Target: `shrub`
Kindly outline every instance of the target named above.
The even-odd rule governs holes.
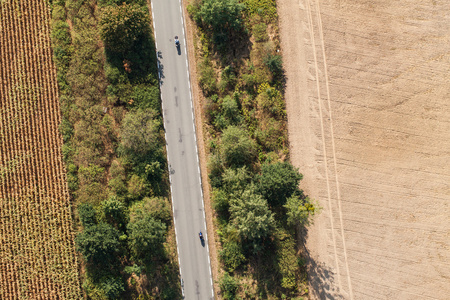
[[[96,218],[96,212],[92,205],[88,203],[81,203],[77,208],[80,220],[84,228],[94,225],[97,223]]]
[[[161,112],[160,93],[158,86],[138,85],[134,87],[133,92],[131,96],[133,100],[133,106],[141,108],[150,108],[155,111],[159,113]]]
[[[227,194],[224,190],[220,189],[213,189],[212,194],[212,199],[214,208],[216,212],[223,216],[227,216],[228,215],[229,203],[229,198]]]
[[[279,242],[277,253],[278,268],[281,276],[281,286],[286,289],[294,290],[297,284],[296,281],[296,276],[299,271],[298,259],[297,259],[294,239],[286,234],[280,233],[276,236],[283,238]]]
[[[260,23],[253,25],[252,32],[256,42],[264,42],[268,40],[267,27],[267,25],[266,24],[261,22],[262,23]]]
[[[200,62],[199,67],[199,71],[200,75],[199,82],[201,88],[203,92],[206,96],[210,96],[217,93],[217,81],[215,72],[213,67],[209,59],[205,58]]]
[[[275,54],[276,55],[270,54],[266,56],[264,60],[264,64],[266,65],[273,75],[276,78],[282,75],[283,73],[283,64],[281,55]]]
[[[224,300],[225,299],[231,299],[229,300],[235,299],[237,290],[238,290],[239,286],[238,281],[237,283],[236,279],[231,276],[226,272],[225,272],[223,276],[221,278],[219,282],[219,285],[223,295]]]
[[[148,186],[146,183],[146,180],[142,178],[135,174],[133,174],[129,180],[128,183],[128,197],[133,200],[136,200],[143,197],[147,195],[148,191],[149,191]]]
[[[251,163],[255,157],[256,153],[256,144],[249,136],[246,130],[239,127],[233,126],[229,126],[223,133],[220,148],[221,156],[226,166],[231,167],[240,167],[247,164]]]
[[[245,257],[243,253],[243,250],[241,246],[238,242],[232,241],[227,241],[223,244],[223,248],[220,252],[220,257],[226,268],[227,268],[228,272],[234,272],[244,261],[245,263]]]
[[[104,223],[96,224],[86,227],[82,233],[78,234],[75,240],[78,252],[79,250],[87,262],[96,265],[104,265],[112,262],[115,257],[119,252],[119,231],[108,224]]]
[[[102,218],[110,224],[115,226],[116,228],[120,228],[125,225],[127,221],[127,217],[126,208],[124,204],[114,196],[110,196],[107,200],[102,201],[101,206]]]
[[[166,229],[166,225],[148,215],[135,218],[127,224],[128,239],[128,243],[132,254],[135,259],[147,260],[161,253],[163,247],[162,245],[165,239]]]
[[[149,38],[151,31],[148,21],[148,17],[147,8],[145,8],[135,4],[128,4],[124,4],[119,6],[109,6],[104,8],[102,12],[100,24],[100,34],[105,44],[105,47],[116,53],[124,54],[130,51],[138,43],[143,39]]]
[[[166,224],[167,228],[171,223],[172,219],[171,214],[171,209],[167,199],[156,197],[146,197],[142,199],[144,200],[134,203],[130,208],[130,222],[135,222],[133,221],[140,218],[144,218],[144,216],[148,215],[156,220]]]
[[[284,205],[288,197],[290,197],[294,192],[299,191],[298,185],[303,176],[297,171],[299,170],[295,168],[288,162],[279,162],[272,164],[264,163],[261,168],[261,174],[255,177],[258,186],[258,190],[269,203],[272,207]]]

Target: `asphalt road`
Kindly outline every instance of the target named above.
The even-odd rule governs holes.
[[[188,65],[183,21],[180,0],[151,0],[157,50],[159,59],[162,104],[167,146],[175,227],[176,233],[181,277],[185,299],[192,300],[214,299],[213,289],[208,247],[207,243],[201,243],[198,235],[201,230],[207,242],[206,226],[197,147],[189,77]],[[176,49],[174,39],[175,35],[179,37],[180,47]]]

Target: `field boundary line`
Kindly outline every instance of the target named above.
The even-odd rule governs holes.
[[[325,132],[323,120],[323,115],[321,105],[320,80],[319,82],[318,66],[316,50],[315,43],[313,22],[311,10],[311,5],[309,0],[305,0],[305,7],[307,12],[309,27],[310,40],[313,51],[314,62],[315,68],[315,76],[317,91],[318,103],[321,129],[323,149],[323,157],[325,165],[325,173],[327,188],[327,195],[329,208],[331,229],[333,243],[334,253],[338,283],[339,290],[342,291],[342,285],[340,275],[339,267],[339,263],[337,255],[337,247],[334,226],[333,215],[331,203],[331,193],[329,176],[328,171],[327,155],[325,137]]]
[[[350,299],[354,300],[349,269],[348,263],[347,252],[344,233],[344,226],[342,214],[342,207],[341,202],[340,187],[337,169],[337,163],[334,133],[332,113],[331,104],[331,100],[328,77],[326,57],[322,22],[320,10],[320,1],[316,0],[316,13],[317,17],[319,34],[321,42],[322,50],[323,61],[324,71],[325,84],[327,96],[328,112],[330,123],[330,129],[332,149],[334,169],[335,169],[335,175],[337,198],[338,210],[340,223],[344,257],[345,267],[346,268]]]

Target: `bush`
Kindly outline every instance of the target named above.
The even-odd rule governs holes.
[[[206,96],[210,96],[217,93],[217,80],[215,72],[213,67],[209,59],[206,58],[205,57],[199,65],[199,71],[200,75],[199,82],[201,88],[203,92]]]
[[[229,203],[229,198],[227,194],[224,190],[220,189],[213,189],[212,194],[212,200],[214,208],[216,212],[223,216],[227,216],[228,215]]]
[[[220,257],[226,268],[227,268],[228,272],[234,272],[244,261],[245,263],[245,256],[244,256],[242,248],[240,244],[234,241],[227,241],[223,244],[223,248],[220,252]]]
[[[78,234],[75,240],[77,248],[77,251],[81,252],[86,262],[99,266],[100,265],[105,266],[105,262],[107,264],[112,263],[119,251],[119,231],[110,225],[105,223],[96,224],[86,227],[82,233]]]
[[[266,24],[261,22],[262,23],[260,23],[253,25],[252,32],[256,42],[264,42],[268,40],[267,27],[267,25]]]
[[[163,245],[165,238],[166,230],[166,226],[149,215],[141,217],[133,218],[127,226],[128,238],[128,243],[132,254],[135,259],[147,260],[162,253]]]
[[[92,205],[88,203],[81,203],[77,208],[80,220],[84,228],[97,224],[96,216],[96,212]]]
[[[105,44],[105,47],[113,52],[117,53],[124,54],[132,50],[135,45],[144,39],[148,39],[150,37],[151,31],[148,21],[148,15],[147,8],[134,4],[128,4],[124,4],[119,6],[113,6],[105,7],[102,11],[100,26],[100,34]]]
[[[127,215],[125,205],[119,200],[115,196],[111,196],[106,200],[102,201],[101,205],[102,217],[105,221],[119,229],[127,223]]]
[[[249,136],[246,130],[239,127],[234,126],[230,126],[225,130],[223,132],[220,148],[221,156],[226,166],[231,167],[240,167],[244,165],[249,164],[253,161],[256,155],[256,144]]]
[[[261,174],[256,176],[256,181],[258,185],[258,191],[262,194],[272,207],[281,206],[285,204],[288,197],[299,191],[298,185],[303,176],[297,171],[299,170],[295,168],[288,162],[276,162],[278,163],[270,164],[264,163],[261,168]]]
[[[160,93],[158,86],[137,85],[134,88],[133,92],[131,96],[133,100],[133,106],[141,108],[150,108],[155,111],[159,113],[161,112]]]
[[[135,174],[133,174],[128,182],[128,197],[132,200],[137,200],[147,195],[149,191],[149,188],[147,184],[146,185],[146,180],[142,178]]]
[[[277,257],[279,272],[281,276],[281,286],[286,289],[294,290],[297,284],[296,281],[296,276],[299,271],[298,259],[297,259],[294,239],[286,234],[280,233],[276,235],[281,239],[279,243],[277,251]]]
[[[237,290],[238,290],[239,286],[238,281],[237,283],[236,279],[231,276],[226,272],[225,272],[223,276],[221,278],[219,282],[219,285],[223,295],[224,300],[225,299],[231,299],[229,300],[235,299]]]
[[[170,204],[169,204],[167,199],[156,197],[150,198],[146,196],[143,200],[135,203],[130,207],[130,222],[134,222],[134,220],[141,218],[141,219],[148,215],[156,220],[166,224],[167,227],[170,226],[172,220]]]
[[[282,75],[283,75],[283,64],[281,55],[275,54],[276,55],[270,54],[266,56],[264,60],[264,64],[266,65],[273,75],[275,79],[276,78]]]

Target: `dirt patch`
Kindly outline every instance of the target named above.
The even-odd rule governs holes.
[[[448,204],[450,199],[450,79],[450,21],[448,15],[450,3],[446,1],[366,1],[278,0],[283,55],[288,79],[286,92],[291,160],[305,176],[301,187],[321,204],[323,211],[308,230],[306,252],[309,257],[309,272],[312,297],[323,299],[446,299],[450,293],[450,212]]]

